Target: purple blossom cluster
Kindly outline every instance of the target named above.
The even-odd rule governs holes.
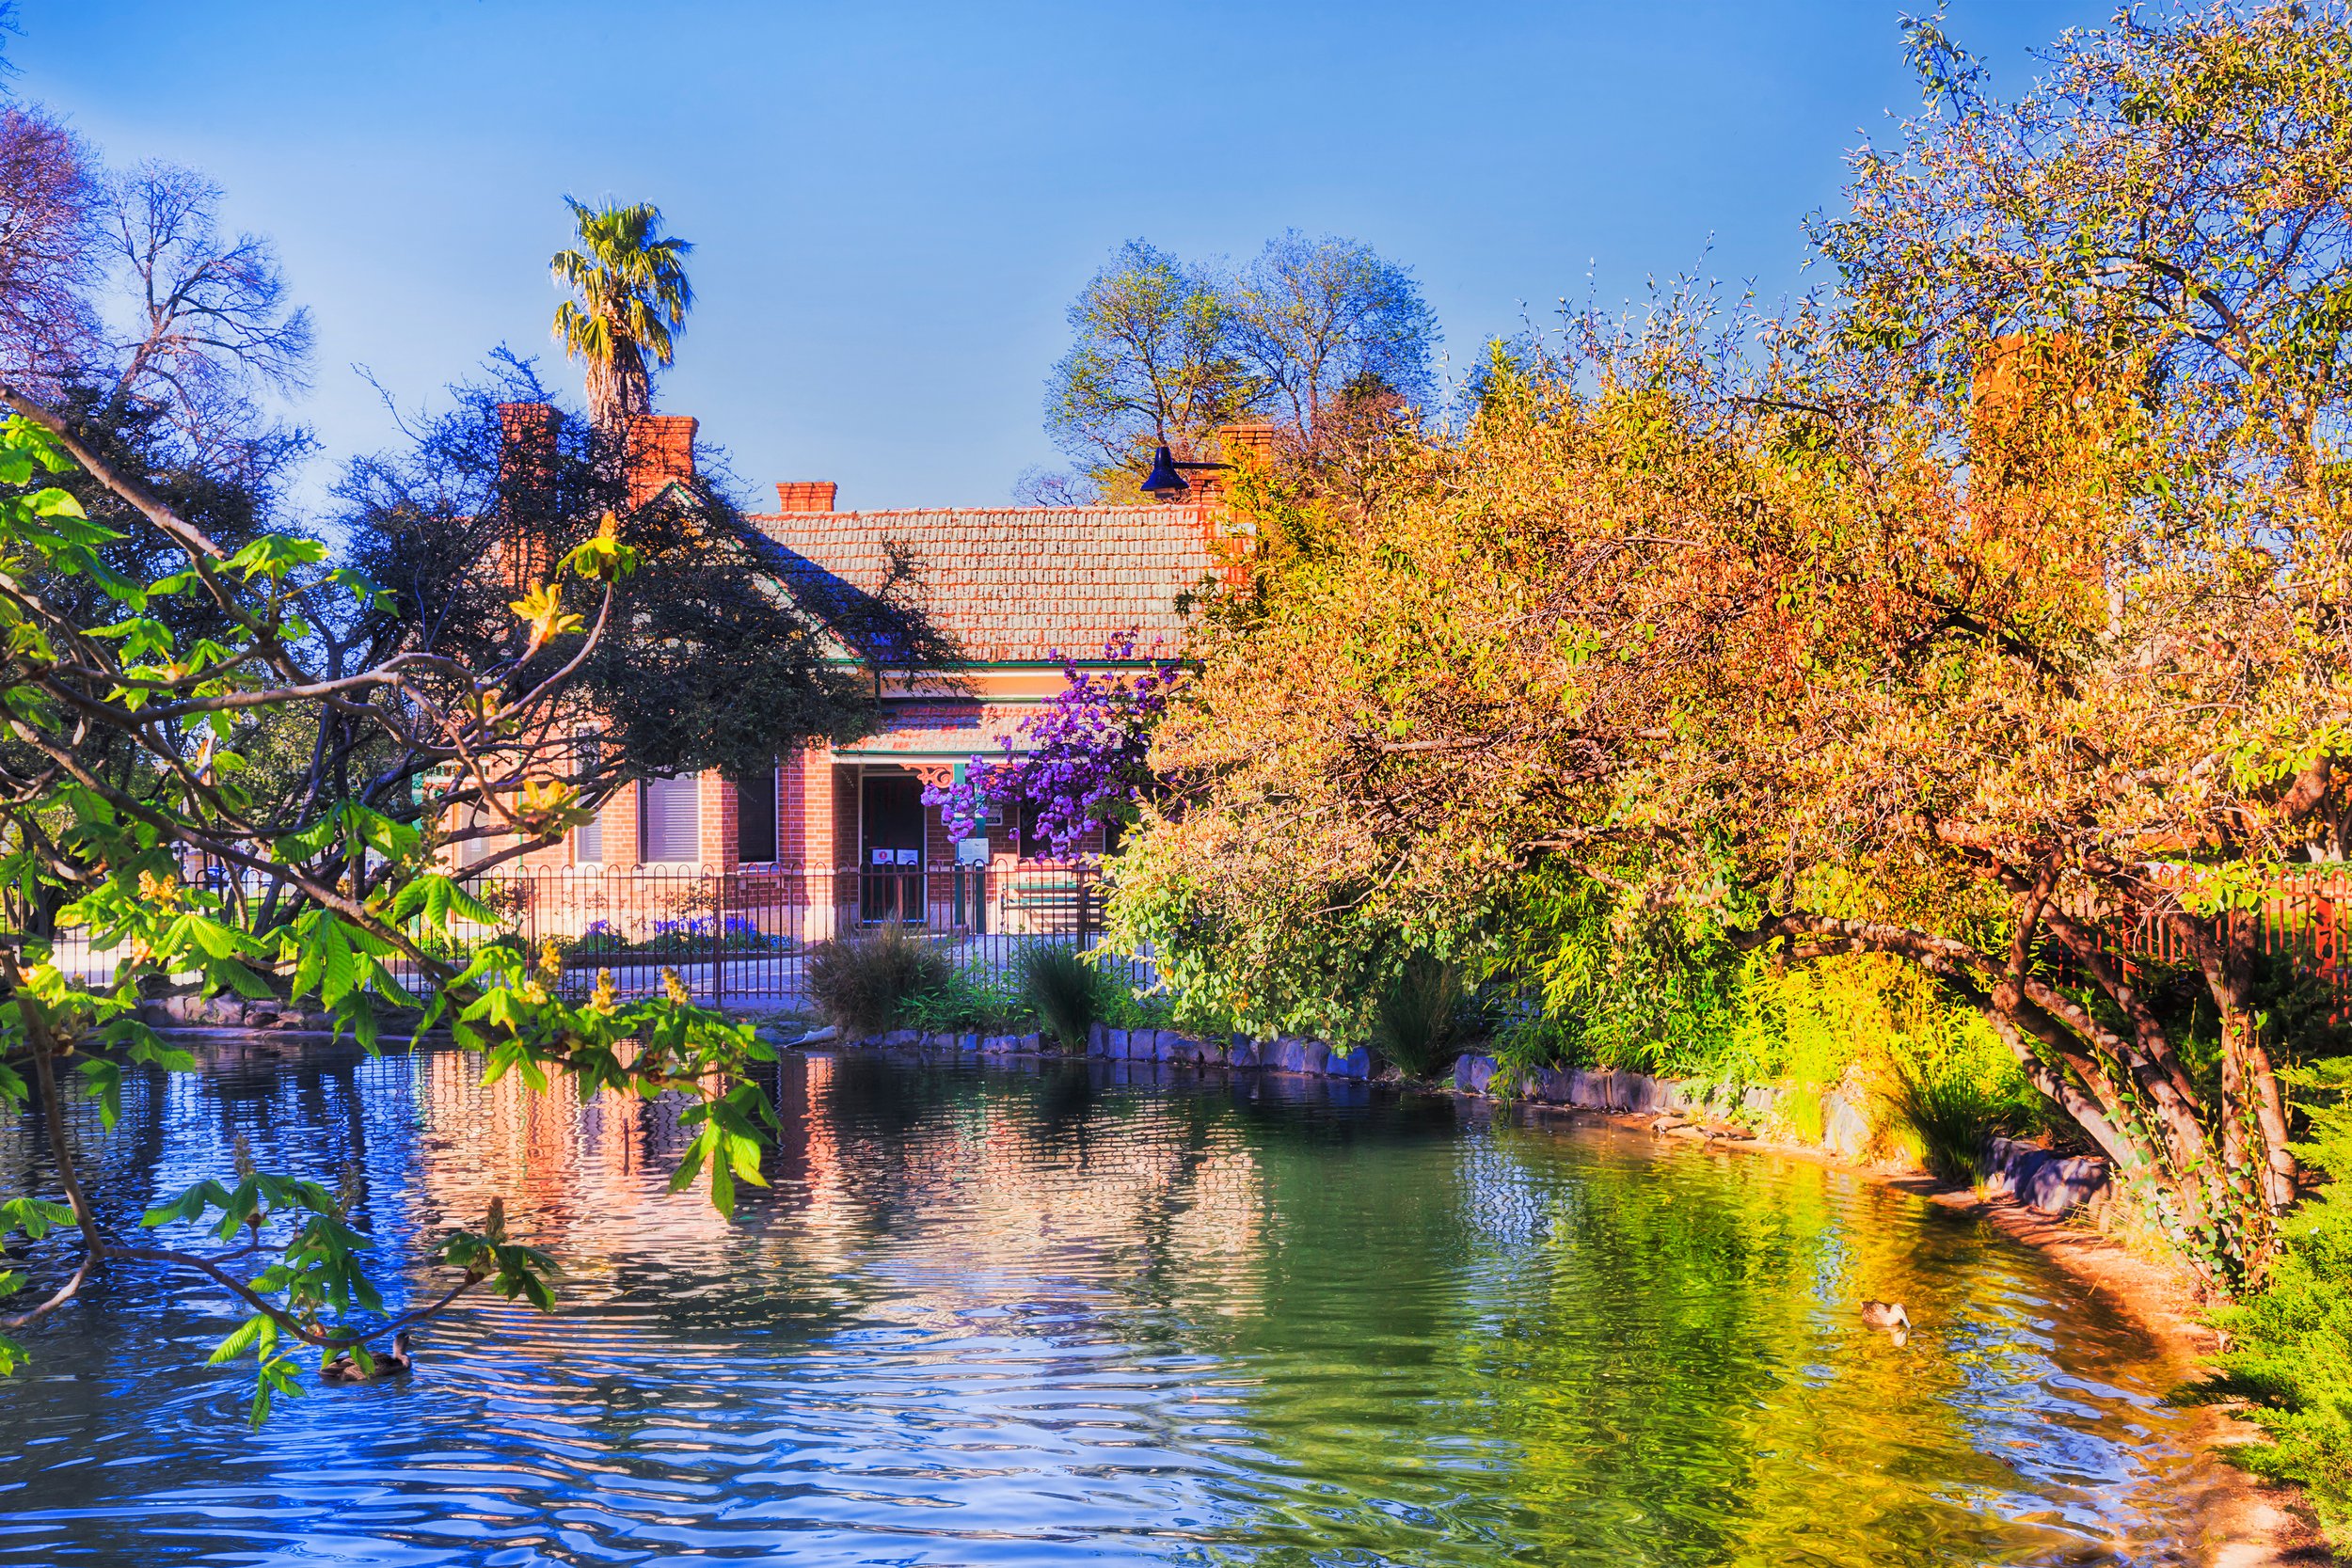
[[[1030,812],[1054,858],[1075,856],[1090,827],[1129,820],[1153,783],[1147,760],[1151,729],[1164,711],[1180,672],[1174,661],[1155,661],[1152,668],[1136,674],[1087,673],[1060,650],[1054,653],[1063,663],[1065,689],[1004,741],[1001,758],[972,757],[962,780],[946,788],[927,788],[925,802],[942,809],[951,837],[977,833],[993,807],[1007,821]],[[1124,661],[1136,657],[1131,639],[1104,645],[1104,659]],[[1026,752],[1015,750],[1025,737]]]

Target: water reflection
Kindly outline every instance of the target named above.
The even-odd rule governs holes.
[[[2033,1256],[1915,1202],[1822,1169],[1597,1131],[1563,1135],[1346,1085],[1127,1083],[1118,1066],[993,1073],[855,1058],[788,1059],[773,1085],[788,1131],[735,1226],[664,1186],[685,1140],[671,1104],[479,1085],[479,1062],[447,1053],[258,1065],[245,1074],[132,1085],[118,1131],[75,1126],[122,1211],[229,1164],[240,1133],[265,1162],[331,1179],[348,1164],[365,1173],[367,1221],[395,1258],[504,1194],[513,1225],[563,1256],[564,1312],[552,1319],[492,1301],[431,1327],[408,1385],[322,1389],[247,1436],[236,1381],[194,1366],[230,1314],[208,1288],[116,1278],[40,1338],[36,1370],[0,1391],[0,1562],[638,1562],[691,1553],[739,1561],[956,1563],[1148,1560],[1281,1564],[2086,1562],[2186,1560],[2169,1483],[2185,1465],[2181,1419],[2154,1402],[2171,1370]],[[1900,1348],[1853,1317],[1861,1297],[1906,1300],[1923,1328]],[[0,1173],[20,1191],[40,1156],[26,1128],[0,1137]]]

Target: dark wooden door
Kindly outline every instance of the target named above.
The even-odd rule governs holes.
[[[925,815],[919,780],[904,775],[868,775],[863,782],[863,827],[860,861],[863,888],[861,918],[869,924],[898,921],[915,925],[925,922],[924,868]]]

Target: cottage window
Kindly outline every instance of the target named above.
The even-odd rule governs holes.
[[[580,864],[596,864],[604,862],[604,834],[601,814],[574,828],[572,834],[573,862]]]
[[[690,776],[647,780],[640,786],[640,861],[648,863],[691,863],[700,860],[700,823],[698,780]]]
[[[771,768],[735,780],[738,811],[737,861],[746,863],[772,863],[778,859],[777,810],[777,771]]]
[[[469,804],[456,814],[454,832],[459,836],[456,847],[458,865],[469,868],[486,859],[494,849],[489,831],[494,819],[486,808],[479,804]]]

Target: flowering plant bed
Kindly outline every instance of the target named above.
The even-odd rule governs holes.
[[[729,916],[715,940],[710,918],[656,921],[649,935],[633,939],[606,920],[592,922],[579,937],[550,937],[565,969],[589,968],[612,964],[707,958],[712,952],[773,954],[798,951],[800,944],[787,933],[763,931],[749,918]]]

